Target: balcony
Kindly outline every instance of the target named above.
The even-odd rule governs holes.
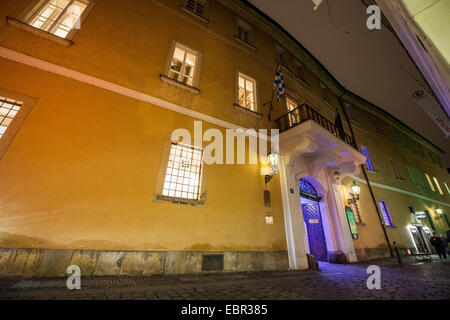
[[[303,123],[309,120],[313,121],[350,146],[357,150],[357,148],[354,139],[342,130],[336,128],[335,124],[330,121],[308,105],[304,103],[300,105],[296,108],[275,120],[275,121],[280,132],[283,132],[298,125]]]

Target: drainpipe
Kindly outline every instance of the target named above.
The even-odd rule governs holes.
[[[387,243],[390,253],[390,257],[392,258],[394,257],[393,250],[391,246],[390,242],[385,225],[383,222],[382,216],[378,207],[372,188],[365,169],[364,164],[361,164],[361,169],[366,180],[373,203],[377,212],[380,223]],[[346,94],[346,90],[344,87],[342,93],[339,97],[339,102],[342,109],[348,125],[352,136],[355,147],[356,147],[358,151],[359,149],[357,145],[355,135],[346,111],[344,107],[344,102],[343,104],[342,97]]]

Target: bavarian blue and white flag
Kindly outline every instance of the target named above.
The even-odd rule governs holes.
[[[277,96],[277,100],[278,102],[281,101],[283,95],[285,94],[286,88],[282,74],[280,65],[279,65],[275,76],[274,85],[274,89],[276,90]]]

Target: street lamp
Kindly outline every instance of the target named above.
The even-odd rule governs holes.
[[[351,204],[356,204],[356,201],[359,200],[360,191],[360,187],[354,180],[350,188],[351,189],[350,196],[351,194],[351,199],[348,199],[348,203]]]
[[[279,155],[275,153],[271,153],[267,156],[271,169],[272,169],[272,173],[268,175],[265,175],[265,183],[267,184],[278,171],[279,161]]]

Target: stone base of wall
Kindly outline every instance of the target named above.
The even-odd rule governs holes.
[[[355,251],[359,262],[360,261],[365,261],[369,260],[385,258],[389,258],[390,256],[390,252],[388,248],[365,248],[361,249],[356,249]]]
[[[154,251],[106,251],[84,250],[64,250],[0,248],[0,276],[55,277],[62,277],[67,276],[66,271],[68,266],[75,265],[80,267],[82,276],[95,276],[128,275],[135,276],[157,274],[177,274],[209,272],[213,271],[202,271],[203,255],[218,254],[223,254],[223,272],[263,271],[288,270],[288,256],[286,251],[266,252],[224,252],[164,251],[160,252]]]

